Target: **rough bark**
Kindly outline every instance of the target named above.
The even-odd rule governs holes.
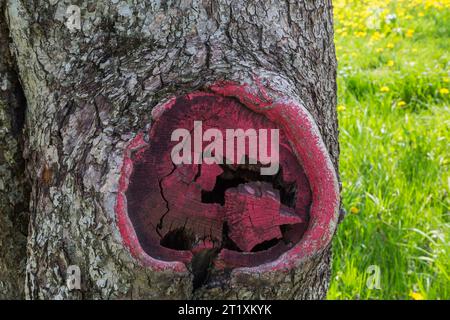
[[[26,241],[28,218],[28,198],[29,192],[24,171],[24,161],[22,155],[23,140],[22,131],[26,106],[26,101],[19,82],[13,58],[9,50],[9,33],[5,20],[1,18],[0,23],[0,299],[16,299],[23,298],[25,275],[26,249]],[[1,3],[0,9],[3,9]]]
[[[204,285],[193,290],[193,274],[156,271],[141,265],[124,246],[116,224],[114,210],[124,149],[128,141],[151,124],[151,109],[165,99],[205,88],[218,81],[228,80],[255,85],[255,74],[267,85],[299,100],[312,115],[319,128],[337,172],[339,150],[336,113],[336,64],[333,40],[331,0],[279,1],[226,1],[210,0],[144,2],[140,1],[106,1],[78,2],[81,9],[81,30],[70,31],[64,24],[66,10],[72,1],[43,0],[25,1],[5,1],[5,14],[11,38],[11,45],[27,102],[24,157],[31,186],[30,215],[25,291],[28,298],[158,298],[163,299],[192,298],[283,298],[312,299],[325,297],[329,282],[331,250],[328,246],[290,271],[259,274],[243,274],[223,273],[215,276]],[[72,264],[81,268],[82,290],[69,290],[66,284],[66,270]],[[9,172],[24,172],[13,168]]]

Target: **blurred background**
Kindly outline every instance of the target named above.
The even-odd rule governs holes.
[[[335,38],[338,61],[338,105],[341,151],[340,170],[343,183],[343,205],[348,213],[334,241],[334,257],[332,281],[328,299],[450,299],[449,170],[450,112],[449,108],[450,72],[449,66],[450,32],[450,0],[383,0],[334,0]]]

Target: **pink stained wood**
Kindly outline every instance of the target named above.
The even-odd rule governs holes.
[[[282,239],[283,235],[279,226],[284,225],[306,223],[303,219],[295,213],[295,209],[285,206],[280,203],[280,198],[278,190],[275,190],[268,182],[252,182],[245,184],[241,184],[236,188],[227,189],[225,197],[225,219],[229,228],[229,236],[240,249],[245,252],[250,252],[257,245],[275,239]]]
[[[218,264],[224,267],[253,266],[259,263],[272,261],[298,242],[306,228],[311,200],[311,192],[308,181],[302,167],[296,159],[289,142],[282,129],[262,115],[255,113],[234,99],[208,93],[197,93],[174,99],[154,110],[155,120],[149,132],[149,143],[143,143],[139,151],[130,153],[130,169],[128,180],[124,182],[123,195],[126,199],[126,215],[139,243],[130,245],[141,249],[141,255],[146,254],[159,261],[190,263],[193,255],[203,250],[219,249]],[[251,197],[232,190],[251,186],[256,181],[248,177],[244,177],[234,185],[222,191],[224,203],[202,201],[202,194],[207,192],[219,193],[215,188],[221,179],[226,181],[225,173],[221,165],[211,164],[174,165],[170,158],[170,152],[176,143],[170,141],[170,135],[176,128],[184,128],[193,132],[193,122],[200,120],[203,124],[203,132],[210,128],[217,128],[225,134],[225,129],[276,128],[280,129],[280,150],[281,184],[278,188],[295,185],[295,191],[290,206],[281,203],[280,194],[281,190],[274,189],[273,182],[262,181],[264,187],[261,191],[261,197]],[[272,246],[257,252],[250,252],[257,246],[274,239],[279,241]],[[241,210],[236,209],[236,203],[247,203],[246,207]],[[242,224],[236,223],[238,215],[247,217]],[[224,235],[224,224],[228,226],[227,235]],[[205,147],[209,142],[205,142],[201,145]],[[250,224],[250,219],[254,220],[254,225]]]

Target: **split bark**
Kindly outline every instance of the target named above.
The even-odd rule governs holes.
[[[3,120],[0,139],[12,145],[11,163],[2,159],[2,183],[9,187],[2,190],[0,218],[8,222],[0,224],[0,240],[9,243],[0,250],[0,280],[5,279],[12,297],[21,296],[21,277],[11,277],[12,270],[23,270],[24,236],[27,222],[20,219],[29,206],[30,215],[25,290],[26,298],[158,298],[162,299],[193,298],[281,298],[312,299],[325,297],[329,282],[331,250],[329,246],[288,273],[277,272],[236,278],[232,274],[223,274],[193,289],[194,274],[188,273],[156,272],[141,266],[124,246],[116,225],[114,207],[125,145],[136,133],[151,124],[151,108],[167,98],[202,89],[219,80],[226,80],[254,84],[254,74],[284,90],[284,94],[298,98],[314,117],[337,172],[339,149],[336,111],[336,71],[331,0],[277,1],[232,1],[206,0],[145,2],[139,1],[100,1],[79,4],[81,30],[67,28],[67,9],[72,2],[51,0],[19,1],[7,0],[2,2],[0,73],[11,83],[2,93],[0,104]],[[69,290],[66,283],[67,270],[72,264],[80,267],[82,280],[81,290]],[[25,94],[27,107],[25,127],[16,131],[10,126],[24,112],[25,100],[19,96],[22,89]],[[29,204],[24,179],[23,160],[26,165],[27,180],[31,187]],[[15,61],[15,66],[5,47],[5,41],[9,42]],[[20,156],[22,139],[24,143],[23,159]],[[15,234],[16,241],[6,234]],[[20,82],[15,75],[16,66]]]

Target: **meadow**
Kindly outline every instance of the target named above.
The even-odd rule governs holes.
[[[338,107],[341,151],[340,164],[343,206],[347,212],[346,218],[340,225],[334,243],[333,273],[328,299],[450,299],[450,220],[449,203],[450,181],[449,170],[450,112],[449,108],[450,72],[450,0],[388,0],[384,1],[334,0],[335,38],[338,61]],[[379,286],[373,284],[373,270],[379,271]]]

